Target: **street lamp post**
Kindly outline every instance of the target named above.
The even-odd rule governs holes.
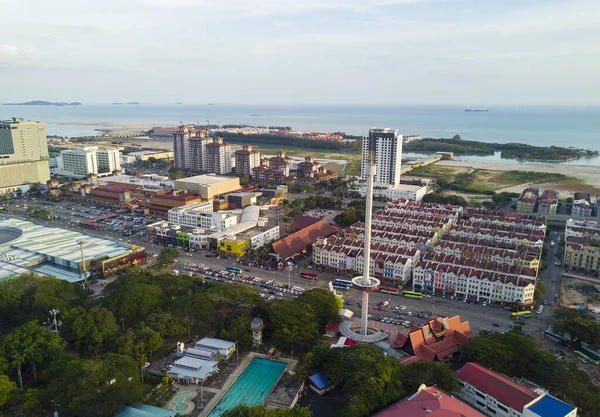
[[[194,324],[193,322],[188,322],[187,325],[188,335],[188,339],[191,339],[191,335],[190,326]]]
[[[84,248],[85,240],[81,239],[77,241],[77,243],[80,247],[81,257],[81,269],[83,273],[83,288],[85,288],[87,279],[86,272],[85,262],[84,253]]]
[[[123,317],[121,317],[120,320],[122,324],[122,329],[124,334],[125,332],[125,328],[124,324],[125,318]]]

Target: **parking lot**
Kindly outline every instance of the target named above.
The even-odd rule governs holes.
[[[47,221],[59,227],[80,228],[105,232],[104,238],[114,238],[124,242],[124,237],[131,236],[144,230],[146,223],[157,221],[157,219],[137,212],[133,213],[127,208],[119,207],[104,207],[70,201],[48,201],[44,199],[22,198],[17,200],[13,200],[4,207],[7,213],[15,214],[28,217],[28,209],[39,208],[52,211],[52,218]]]
[[[236,272],[207,267],[202,264],[192,264],[183,268],[191,275],[196,274],[201,274],[206,279],[221,282],[233,283],[235,286],[241,284],[256,287],[260,292],[261,297],[270,300],[277,298],[281,299],[286,298],[295,298],[305,290],[303,287],[276,282],[273,280],[268,280],[243,274],[241,268]],[[181,273],[179,270],[172,271],[177,275]]]

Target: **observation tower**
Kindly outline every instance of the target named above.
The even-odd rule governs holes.
[[[374,178],[376,174],[376,167],[372,151],[363,156],[367,162],[364,167],[364,173],[366,174],[367,186],[365,216],[364,262],[363,275],[352,279],[353,288],[362,293],[361,316],[360,328],[354,328],[353,323],[349,321],[344,321],[340,326],[340,332],[345,336],[351,338],[357,342],[362,343],[375,343],[383,340],[387,338],[387,333],[374,329],[369,329],[368,322],[369,293],[378,291],[381,282],[375,278],[370,276],[370,256],[371,234],[372,210]]]
[[[363,275],[352,279],[353,287],[362,293],[361,308],[361,324],[360,333],[363,337],[368,335],[368,311],[369,293],[378,291],[381,282],[375,278],[370,276],[370,257],[371,235],[372,208],[373,202],[373,184],[376,173],[376,167],[372,153],[368,153],[368,162],[366,169],[367,185],[365,217],[364,259]]]

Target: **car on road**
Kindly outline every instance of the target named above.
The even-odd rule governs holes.
[[[493,323],[492,326],[495,327],[499,327],[501,326],[497,323]]]

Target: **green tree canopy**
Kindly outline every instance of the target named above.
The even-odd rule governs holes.
[[[0,373],[0,409],[8,402],[11,397],[12,393],[16,390],[16,383],[7,376]]]
[[[64,315],[63,319],[62,334],[65,339],[73,344],[76,349],[82,353],[98,354],[103,351],[110,348],[119,330],[119,327],[112,312],[102,307],[92,307],[89,312],[82,307],[76,307],[67,311]]]
[[[179,252],[177,248],[169,248],[167,247],[162,249],[156,259],[156,264],[159,268],[170,266],[174,263],[179,256]]]
[[[320,332],[314,313],[307,309],[298,308],[298,304],[292,302],[281,300],[273,300],[267,307],[270,323],[273,327],[271,340],[279,348],[288,352],[295,351],[305,351],[309,350],[314,342],[318,339]]]
[[[67,414],[94,417],[104,417],[113,416],[120,406],[137,401],[142,397],[143,387],[139,374],[139,368],[135,361],[128,357],[116,354],[109,354],[101,359],[73,359],[61,364],[64,368],[59,370],[53,369],[51,373],[53,377],[43,395],[47,404],[51,398],[57,403],[61,405],[61,409]]]
[[[16,370],[21,389],[23,389],[22,372],[22,367],[27,366],[32,372],[35,380],[37,377],[37,367],[41,365],[46,364],[53,359],[65,348],[66,344],[59,336],[44,327],[40,326],[36,321],[31,321],[15,329],[10,333],[3,337],[0,343],[0,350],[9,363],[12,368]]]
[[[326,325],[337,318],[341,308],[341,299],[328,290],[316,288],[306,291],[299,295],[295,302],[295,303],[303,305],[299,308],[310,309],[313,313],[318,323],[319,329],[323,329]]]
[[[552,326],[554,330],[559,333],[568,333],[571,337],[575,346],[579,346],[582,342],[586,342],[590,344],[596,349],[600,348],[600,323],[594,320],[590,313],[584,310],[555,309],[553,313],[553,319]]]
[[[312,413],[309,408],[296,406],[292,409],[277,408],[275,409],[267,409],[261,405],[254,406],[240,405],[232,409],[223,413],[222,417],[311,417]]]
[[[460,389],[459,382],[449,365],[447,363],[439,362],[420,361],[409,365],[404,368],[404,385],[408,392],[416,392],[421,384],[429,386],[435,385],[449,392],[454,392]]]

